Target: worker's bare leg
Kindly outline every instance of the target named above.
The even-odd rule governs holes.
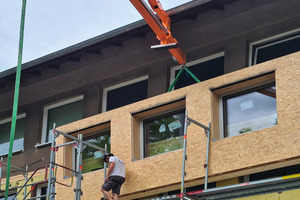
[[[113,200],[118,200],[118,195],[114,193],[112,193],[113,197]]]
[[[101,192],[105,195],[106,199],[111,200],[113,200],[111,197],[109,192],[105,190],[101,189]]]

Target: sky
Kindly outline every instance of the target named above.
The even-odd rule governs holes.
[[[140,15],[129,0],[27,0],[26,8],[22,63],[28,62],[86,40],[142,19]],[[0,0],[0,73],[17,65],[18,56],[19,40],[22,0]],[[165,10],[167,10],[191,1],[192,0],[159,0]]]

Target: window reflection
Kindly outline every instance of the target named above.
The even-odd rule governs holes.
[[[145,157],[153,156],[156,155],[168,152],[179,149],[183,147],[184,123],[184,111],[183,110],[157,117],[150,119],[144,121],[144,126],[145,148]]]
[[[224,106],[224,110],[225,124],[224,122],[225,137],[229,137],[241,134],[248,132],[257,130],[277,125],[277,119],[276,96],[276,88],[273,83],[272,85],[267,86],[255,89],[249,91],[228,96],[223,99]]]
[[[24,138],[25,122],[25,118],[20,118],[22,119],[18,119],[16,123],[15,136],[13,146],[13,152],[23,150],[24,146]],[[0,131],[1,135],[0,140],[0,155],[8,154],[10,139],[11,126],[11,122],[7,122],[9,123],[0,124]]]
[[[98,150],[88,146],[85,146],[87,147],[83,150],[82,159],[82,173],[85,173],[101,169],[104,167],[104,163],[101,155],[99,153],[98,155]],[[105,148],[105,144],[107,144],[107,152],[110,152],[110,131],[108,131],[103,133],[94,135],[89,137],[84,138],[85,141],[93,145],[100,147],[104,149]]]

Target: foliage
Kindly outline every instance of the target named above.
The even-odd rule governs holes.
[[[248,127],[249,128],[242,128],[239,132],[240,134],[245,133],[251,131],[252,131],[252,129]]]
[[[146,156],[152,156],[182,148],[182,146],[183,126],[184,114],[182,113],[177,113],[179,114],[175,114],[162,117],[152,120],[146,121],[146,131],[145,129],[146,135]],[[174,123],[178,125],[175,128],[170,130],[170,126]]]

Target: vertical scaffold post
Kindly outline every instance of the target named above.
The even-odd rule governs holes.
[[[1,191],[1,187],[2,173],[3,159],[3,157],[1,157],[0,164],[0,189]]]
[[[104,167],[103,165],[104,171],[104,182],[106,178],[106,174],[107,168],[106,170],[107,166],[106,162],[104,162]],[[103,153],[107,153],[107,144],[105,144],[105,152]],[[103,195],[103,199],[105,200],[105,195]]]
[[[24,178],[25,176],[25,184],[27,182],[28,178],[28,165],[26,165],[25,170],[26,170],[25,173]],[[26,196],[27,192],[27,187],[24,187],[24,196]]]
[[[52,187],[54,183],[52,185],[53,180],[54,170],[55,154],[55,142],[56,138],[55,127],[55,123],[53,126],[53,132],[54,136],[52,137],[51,150],[50,156],[49,173],[48,178],[47,195],[47,200],[52,200],[53,194],[52,195],[53,189],[53,187]]]
[[[78,139],[77,154],[77,165],[76,163],[77,169],[76,186],[75,190],[74,188],[75,194],[75,200],[80,200],[81,198],[82,193],[81,188],[82,172],[82,151],[83,147],[82,134],[80,134],[78,135]]]
[[[186,154],[187,138],[187,126],[188,120],[187,122],[188,118],[188,112],[186,109],[185,113],[184,124],[184,134],[183,139],[184,137],[183,146],[183,153],[182,166],[182,170],[181,185],[180,200],[182,200],[184,196],[184,181],[186,173],[185,172],[185,162],[187,158]]]
[[[205,131],[207,135],[207,145],[206,158],[206,162],[205,169],[206,167],[205,178],[205,186],[204,188],[205,190],[208,189],[208,174],[209,162],[209,158],[210,142],[211,129],[211,125],[209,122],[208,129],[209,127],[208,131],[206,128]]]

